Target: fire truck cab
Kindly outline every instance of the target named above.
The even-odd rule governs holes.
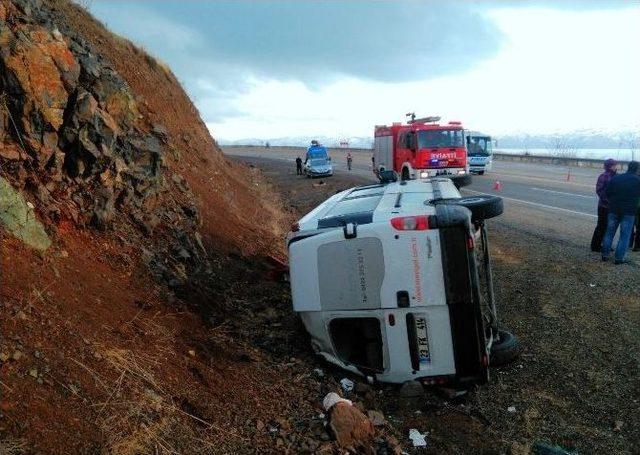
[[[465,134],[461,123],[452,121],[446,124],[437,124],[441,117],[427,117],[419,119],[415,119],[413,114],[409,114],[412,118],[405,124],[398,122],[389,126],[381,125],[375,127],[374,138],[374,171],[377,175],[382,170],[393,170],[399,174],[402,180],[417,179],[423,179],[435,176],[446,176],[463,175],[469,172],[465,142]]]

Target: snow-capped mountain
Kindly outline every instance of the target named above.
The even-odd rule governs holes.
[[[560,144],[571,149],[640,149],[640,129],[636,130],[631,129],[616,131],[586,129],[569,132],[538,134],[528,134],[524,133],[492,136],[498,141],[498,149],[556,149]],[[218,141],[220,145],[263,145],[267,142],[273,146],[308,146],[314,138],[322,144],[329,147],[339,147],[342,142],[347,142],[349,148],[360,148],[371,149],[373,145],[373,137],[349,137],[345,138],[324,136],[296,136],[294,137],[264,138],[249,138],[234,140],[226,140],[222,139]]]
[[[532,149],[555,148],[560,144],[573,149],[620,149],[639,148],[640,130],[634,130],[606,131],[601,130],[586,129],[576,131],[552,134],[516,134],[496,136],[499,148],[516,149]]]
[[[264,145],[268,142],[272,146],[308,146],[313,139],[317,140],[322,144],[328,147],[340,147],[340,143],[347,143],[349,148],[360,148],[371,149],[373,146],[373,137],[339,137],[317,136],[298,136],[296,137],[264,138],[266,139],[249,138],[234,140],[227,140],[221,139],[217,141],[221,145]]]

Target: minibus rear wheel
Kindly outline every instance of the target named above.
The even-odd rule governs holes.
[[[471,217],[474,222],[488,219],[496,217],[502,214],[504,209],[502,198],[491,195],[477,195],[475,196],[471,196],[458,198],[436,199],[429,202],[434,205],[441,204],[451,204],[464,206],[471,211]]]

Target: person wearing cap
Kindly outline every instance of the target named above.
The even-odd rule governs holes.
[[[598,178],[596,186],[596,192],[598,196],[597,219],[597,224],[594,230],[591,242],[591,251],[596,252],[601,252],[602,242],[607,226],[608,202],[606,194],[607,187],[610,181],[616,174],[615,168],[617,164],[615,160],[610,158],[604,161],[604,171]]]
[[[628,165],[626,173],[614,176],[609,182],[606,192],[608,204],[607,227],[602,245],[602,260],[607,262],[616,231],[620,228],[620,234],[615,253],[615,264],[622,264],[630,262],[624,258],[628,248],[635,219],[640,199],[640,176],[638,175],[640,163],[631,160]]]

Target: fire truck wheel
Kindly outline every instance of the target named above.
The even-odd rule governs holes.
[[[499,366],[507,364],[517,359],[520,353],[520,348],[519,343],[515,335],[505,330],[498,330],[498,334],[497,338],[492,345],[490,355],[490,366]]]
[[[503,201],[500,197],[489,195],[478,195],[476,196],[472,196],[459,198],[441,199],[432,201],[431,204],[447,204],[462,205],[471,211],[471,217],[474,222],[492,218],[501,215],[503,212]]]

